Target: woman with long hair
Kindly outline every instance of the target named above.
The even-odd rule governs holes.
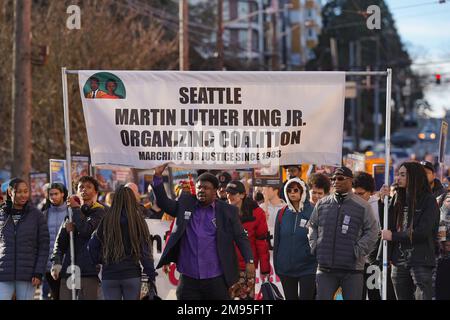
[[[435,243],[439,222],[439,210],[436,200],[431,191],[423,166],[414,162],[405,162],[400,165],[397,178],[398,188],[389,205],[389,218],[388,230],[382,230],[382,239],[388,241],[388,258],[392,265],[392,271],[391,276],[397,300],[432,300],[432,271],[435,266]]]
[[[239,213],[241,222],[248,235],[253,254],[255,268],[259,262],[260,272],[263,277],[267,277],[270,272],[270,257],[269,248],[267,240],[268,234],[268,226],[264,211],[258,205],[255,201],[247,197],[244,184],[237,180],[229,182],[226,188],[228,203],[239,208]],[[240,290],[240,299],[253,300],[255,296],[254,287],[254,279],[247,279],[245,271],[246,269],[246,263],[236,245],[236,251],[239,263],[240,277],[239,283],[242,285],[244,290]]]
[[[0,208],[0,264],[1,268],[0,277],[0,300],[11,300],[15,292],[16,300],[32,300],[34,295],[35,290],[41,283],[43,275],[45,272],[49,250],[49,231],[43,214],[31,204],[30,197],[30,192],[28,184],[23,180],[15,178],[10,181],[7,192],[7,198],[5,203]]]
[[[102,264],[103,268],[102,275],[102,287],[105,300],[140,300],[142,264],[144,273],[148,276],[150,285],[154,290],[155,273],[150,234],[148,228],[132,190],[127,187],[121,186],[115,191],[111,207],[100,223],[89,242],[88,249],[94,264]]]

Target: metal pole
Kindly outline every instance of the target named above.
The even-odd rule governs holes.
[[[356,135],[355,138],[355,146],[354,146],[357,151],[360,151],[361,141],[360,136],[362,132],[361,127],[361,115],[362,97],[362,93],[359,86],[357,84],[356,88],[357,92],[355,112],[355,120],[354,118],[355,124]],[[354,47],[356,60],[356,68],[360,68],[362,64],[361,40],[357,40],[356,42],[356,46]]]
[[[62,67],[62,83],[63,97],[64,115],[65,133],[66,155],[67,179],[67,186],[68,194],[71,195],[72,193],[71,168],[71,156],[70,133],[69,117],[68,94],[66,67]],[[70,233],[70,243],[71,265],[70,264],[71,271],[71,275],[70,279],[72,279],[71,287],[72,293],[72,300],[76,300],[75,273],[75,258],[74,237],[73,230]],[[72,217],[73,215],[72,209],[68,207],[69,218],[69,222],[72,223],[73,221]]]
[[[374,142],[375,146],[377,146],[379,142],[380,134],[380,128],[378,118],[379,120],[380,99],[379,97],[380,93],[379,78],[375,76],[374,81],[374,109],[375,113],[374,126]],[[380,65],[380,48],[379,37],[377,37],[375,42],[376,44],[376,64],[375,68],[378,69]]]
[[[224,29],[223,18],[223,0],[218,0],[218,15],[217,36],[217,68],[219,71],[223,71],[224,65],[224,54],[223,33]]]
[[[345,76],[386,76],[389,74],[385,71],[348,71],[344,73],[347,75]]]
[[[351,98],[350,102],[351,112],[351,129],[353,145],[353,149],[356,150],[357,142],[357,128],[356,121],[356,102],[355,98]],[[349,64],[351,69],[354,70],[355,62],[355,45],[354,41],[350,41],[349,44]],[[355,79],[350,79],[353,80]]]
[[[390,142],[391,120],[391,99],[392,77],[392,69],[387,69],[386,92],[386,110],[385,145],[385,184],[389,186],[389,179],[390,157]],[[387,300],[387,274],[388,270],[387,251],[387,241],[383,239],[383,265],[382,288],[382,300]],[[388,196],[385,196],[384,203],[384,214],[383,229],[386,230],[388,229]]]

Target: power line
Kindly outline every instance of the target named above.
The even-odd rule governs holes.
[[[450,12],[448,11],[441,11],[437,12],[433,12],[423,13],[408,15],[403,15],[397,16],[394,18],[399,18],[403,19],[407,18],[424,17],[436,15],[443,14],[447,14]]]
[[[390,12],[398,10],[414,8],[422,6],[426,6],[440,4],[447,4],[447,2],[440,3],[439,0],[437,1],[429,2],[420,4],[410,5],[400,7],[392,8],[393,9],[383,8],[384,10]],[[355,14],[364,17],[368,14],[367,13],[366,11],[361,9],[357,4],[353,4],[359,10],[341,10],[341,12]],[[410,15],[406,15],[407,18]],[[422,16],[423,14],[419,15]],[[402,17],[404,16],[399,16]]]
[[[450,60],[444,60],[440,61],[432,61],[426,62],[412,63],[413,66],[428,65],[432,65],[445,64],[450,63]]]
[[[445,4],[445,2],[441,3],[440,2],[435,0],[435,1],[423,3],[418,4],[408,5],[393,8],[390,10],[400,10],[414,8],[424,6],[439,4]]]

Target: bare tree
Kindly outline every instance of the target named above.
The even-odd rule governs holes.
[[[51,1],[33,7],[33,45],[49,45],[50,53],[46,66],[33,66],[32,166],[35,171],[48,171],[48,158],[65,158],[63,113],[61,85],[61,67],[65,66],[69,69],[122,70],[145,70],[176,69],[178,65],[178,46],[176,35],[171,34],[157,23],[116,5],[114,0],[87,0],[82,2],[81,11],[81,30],[70,30],[66,28],[66,20],[69,16],[65,11],[72,1]],[[72,153],[88,154],[89,150],[77,78],[69,77],[69,92],[71,140]],[[3,31],[7,27],[0,25],[0,38],[0,53],[8,53],[9,41]],[[2,79],[11,71],[6,68],[1,68],[0,75]],[[8,116],[0,107],[0,116]],[[0,166],[6,163],[0,159]],[[1,107],[4,103],[0,97]],[[4,65],[0,58],[0,66]]]

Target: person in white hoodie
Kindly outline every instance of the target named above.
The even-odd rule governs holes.
[[[300,178],[293,178],[286,182],[284,189],[287,205],[279,210],[275,222],[274,247],[274,268],[281,281],[286,300],[313,300],[315,295],[316,288],[315,284],[316,280],[317,262],[315,256],[311,254],[311,250],[308,238],[308,229],[307,225],[313,211],[313,207],[307,199],[307,189],[305,184]]]

